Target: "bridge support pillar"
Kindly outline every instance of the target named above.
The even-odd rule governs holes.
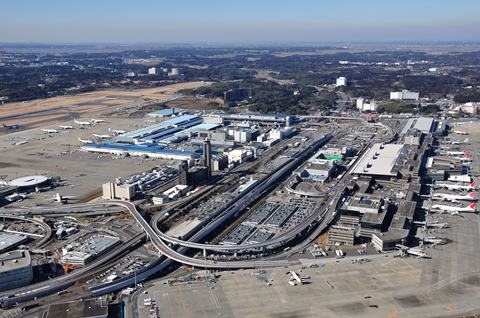
[[[234,258],[237,258],[237,252],[234,252]]]
[[[203,249],[203,257],[206,258],[207,256],[207,250],[205,249]]]

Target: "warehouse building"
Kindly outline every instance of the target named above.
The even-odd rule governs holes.
[[[121,243],[120,238],[111,236],[97,234],[91,236],[86,239],[82,239],[70,244],[68,244],[62,248],[62,253],[63,255],[59,261],[63,264],[67,264],[83,266],[102,254],[110,250],[114,247]]]
[[[31,258],[29,252],[25,250],[16,250],[0,255],[0,290],[6,290],[21,287],[27,285],[31,283],[33,279],[33,274]]]
[[[18,246],[27,242],[28,241],[28,237],[24,235],[11,233],[4,232],[0,232],[0,253],[2,253],[10,250]]]

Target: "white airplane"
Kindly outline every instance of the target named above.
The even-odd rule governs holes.
[[[91,135],[97,138],[104,139],[110,139],[111,137],[110,135],[104,134],[93,134]]]
[[[61,129],[65,130],[74,129],[74,127],[70,125],[59,125],[58,127]]]
[[[467,194],[461,195],[450,194],[442,193],[434,193],[432,197],[432,199],[437,200],[441,200],[454,202],[458,202],[458,200],[467,201],[477,201],[476,194],[476,193],[472,191]]]
[[[79,125],[84,126],[92,125],[91,124],[91,122],[85,121],[77,121],[75,118],[74,122]]]
[[[93,141],[91,140],[83,139],[79,137],[77,137],[77,140],[81,143],[93,143]]]
[[[5,199],[10,202],[21,201],[27,197],[27,194],[17,193],[13,193],[13,194],[6,196]]]
[[[25,140],[21,140],[23,141],[20,141],[12,143],[12,145],[16,146],[26,144],[29,142]]]
[[[428,222],[426,221],[414,221],[414,224],[421,225],[425,228],[433,227],[438,228],[446,228],[448,227],[448,223],[444,222],[441,223],[437,221]]]
[[[453,215],[457,215],[460,213],[476,213],[476,209],[477,205],[473,203],[466,207],[458,207],[446,205],[433,205],[431,208],[432,211],[444,212],[449,213]]]
[[[450,157],[454,159],[461,160],[463,162],[471,162],[472,160],[472,156],[469,154],[464,155],[466,156],[458,157]]]
[[[55,129],[49,129],[43,128],[45,129],[41,129],[42,131],[48,133],[48,134],[53,133],[59,133],[59,131]]]
[[[295,271],[291,271],[287,274],[290,274],[291,279],[294,280],[300,284],[304,284],[308,278],[304,277],[300,277]]]
[[[127,133],[127,131],[125,130],[118,130],[109,128],[108,131],[113,133],[114,134],[118,135]]]
[[[46,200],[51,200],[60,203],[67,203],[69,199],[74,199],[77,197],[73,196],[63,196],[59,193],[56,193],[56,195]]]
[[[469,135],[469,133],[463,130],[453,130],[453,134],[454,133],[461,135]]]
[[[395,246],[403,252],[401,253],[404,253],[410,255],[415,256],[418,258],[430,258],[430,256],[422,250],[418,248],[410,248],[406,246],[399,244],[398,244]]]
[[[467,155],[468,153],[467,149],[462,151],[446,151],[445,154],[449,156],[458,156]]]
[[[422,240],[423,243],[428,243],[433,244],[433,246],[439,245],[443,245],[446,244],[446,240],[441,238],[437,238],[437,237],[432,236],[430,237],[423,237]]]
[[[91,122],[95,124],[102,123],[106,122],[106,120],[100,119],[91,119]]]
[[[433,188],[436,189],[441,188],[445,188],[451,190],[459,190],[474,191],[477,189],[476,184],[476,182],[472,182],[467,185],[460,185],[449,183],[437,183],[433,184]]]
[[[465,144],[469,142],[469,138],[467,138],[462,141],[452,140],[451,143],[452,145],[459,144],[459,145],[461,144]]]

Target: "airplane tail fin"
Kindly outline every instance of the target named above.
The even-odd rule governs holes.
[[[473,210],[475,210],[477,206],[477,204],[473,203],[469,205],[469,208]]]
[[[474,187],[477,185],[475,181],[473,183],[472,181],[469,185],[469,186]]]

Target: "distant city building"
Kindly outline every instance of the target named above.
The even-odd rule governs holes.
[[[224,101],[225,103],[232,102],[238,102],[253,98],[253,90],[250,88],[239,88],[237,89],[231,89],[225,92],[224,93]]]
[[[340,77],[336,79],[336,87],[345,86],[347,86],[347,81],[346,77]]]
[[[172,68],[170,73],[168,73],[168,76],[173,77],[180,75],[180,70],[177,68]]]
[[[369,102],[368,102],[363,98],[357,98],[356,105],[358,110],[362,112],[369,111],[376,111],[377,108],[376,103],[373,99]]]
[[[401,91],[395,92],[391,92],[390,95],[390,99],[393,100],[419,100],[419,94],[418,92],[414,92],[407,90],[403,90]]]
[[[152,67],[148,69],[148,74],[151,75],[158,75],[158,73],[159,73],[157,68],[153,67]]]

